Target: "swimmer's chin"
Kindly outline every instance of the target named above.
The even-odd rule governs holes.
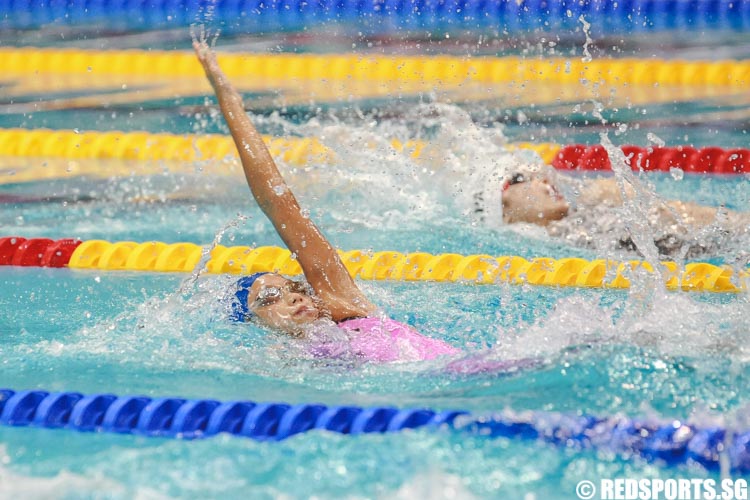
[[[295,314],[294,317],[296,321],[287,325],[280,331],[294,338],[303,339],[307,337],[309,332],[322,324],[333,324],[332,320],[326,315],[315,309],[311,309],[313,310],[301,312],[299,315]]]

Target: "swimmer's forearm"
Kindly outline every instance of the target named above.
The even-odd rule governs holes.
[[[203,67],[206,75],[214,90],[221,110],[235,143],[249,187],[259,205],[273,222],[273,204],[278,203],[296,205],[296,201],[289,191],[273,160],[262,138],[252,123],[245,110],[243,99],[220,68],[215,55],[206,44],[195,43],[194,47],[199,60]],[[279,199],[282,194],[284,198],[291,198],[285,200]]]
[[[300,234],[314,232],[312,239],[326,241],[308,219],[304,219],[296,199],[287,186],[265,144],[245,111],[242,98],[218,65],[215,55],[205,44],[195,43],[194,47],[208,79],[213,87],[221,110],[236,145],[246,178],[251,191],[257,203],[271,221],[290,250],[297,253],[299,249]]]
[[[216,87],[216,93],[222,113],[229,128],[237,149],[248,184],[256,200],[264,211],[270,209],[272,204],[276,201],[272,197],[289,192],[288,188],[262,138],[253,125],[246,113],[241,98],[233,87],[223,85]]]

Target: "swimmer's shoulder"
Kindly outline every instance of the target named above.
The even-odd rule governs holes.
[[[612,178],[599,178],[586,181],[582,189],[577,201],[579,205],[588,206],[604,205],[611,206],[617,206],[622,205],[623,201],[621,193],[616,181]]]

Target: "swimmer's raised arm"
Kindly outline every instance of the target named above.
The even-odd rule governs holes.
[[[222,112],[235,142],[249,187],[257,203],[272,223],[289,250],[295,255],[301,266],[306,278],[326,307],[335,321],[354,316],[364,316],[374,311],[375,307],[359,289],[335,250],[311,220],[303,214],[297,201],[281,175],[261,136],[256,130],[245,111],[242,98],[219,67],[215,54],[205,42],[194,42],[194,49],[215,92]]]

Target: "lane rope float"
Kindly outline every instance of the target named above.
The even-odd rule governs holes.
[[[231,137],[217,134],[183,134],[109,131],[109,132],[13,128],[0,130],[0,156],[62,158],[74,160],[93,159],[117,159],[122,160],[192,162],[198,161],[236,159],[237,153]],[[669,172],[676,167],[686,173],[737,174],[750,174],[750,149],[709,147],[697,148],[687,145],[671,147],[643,147],[632,145],[625,145],[620,147],[634,170]],[[560,170],[597,171],[611,171],[611,164],[606,149],[600,145],[573,145],[561,146],[556,144],[519,142],[507,144],[508,150],[523,149],[535,151],[545,162]],[[274,157],[298,167],[314,163],[332,164],[337,161],[335,152],[314,137],[293,137],[281,138],[264,136],[264,141]],[[65,175],[85,175],[105,170],[108,175],[131,175],[134,169],[128,167],[115,168],[111,165],[88,167],[82,163],[73,169],[66,165]],[[405,152],[414,158],[420,158],[428,143],[414,140],[404,141],[393,139],[390,144],[397,151]],[[56,175],[45,168],[26,172],[15,172],[14,177],[17,182]],[[191,170],[195,170],[193,165],[186,165]],[[153,172],[164,172],[162,167]]]
[[[250,401],[193,400],[175,397],[118,396],[110,393],[85,395],[77,392],[53,392],[42,390],[13,390],[0,388],[0,425],[21,427],[26,426],[87,432],[107,432],[165,438],[196,439],[227,433],[262,441],[279,441],[298,434],[317,430],[349,435],[398,432],[410,429],[434,429],[447,428],[473,436],[538,440],[565,447],[605,450],[630,456],[639,456],[648,461],[670,466],[699,465],[711,471],[719,471],[720,461],[725,461],[733,473],[750,473],[750,431],[732,430],[717,427],[700,427],[677,420],[663,422],[614,417],[574,416],[546,412],[528,412],[521,416],[508,412],[477,416],[465,411],[420,409],[402,409],[391,407],[328,406],[320,404],[261,403]]]
[[[237,153],[232,137],[218,134],[183,134],[109,131],[110,132],[12,128],[0,130],[0,156],[58,158],[74,160],[101,159],[112,159],[156,162],[163,161],[182,162],[188,171],[195,171],[195,166],[189,163],[197,161],[238,159]],[[337,160],[335,152],[323,144],[318,138],[294,137],[285,138],[262,136],[273,157],[296,166],[304,166],[310,164],[334,164]],[[63,173],[47,167],[23,171],[16,169],[10,177],[16,182],[59,176],[105,174],[109,176],[132,175],[135,170],[132,166],[90,165],[80,163],[73,166],[66,164]],[[560,148],[557,144],[519,142],[508,144],[508,149],[526,149],[536,151],[545,162],[550,164]],[[423,141],[392,139],[391,146],[397,151],[406,153],[418,159],[426,145]],[[139,165],[138,171],[163,173],[163,167],[150,169]]]
[[[686,173],[739,174],[750,174],[750,150],[743,148],[724,149],[716,147],[695,148],[690,146],[664,147],[641,147],[628,145],[619,147],[629,159],[632,170],[657,171],[668,172],[672,169],[679,169]],[[598,170],[607,171],[612,169],[608,153],[602,145],[571,145],[562,147],[554,156],[552,166],[560,170]]]
[[[638,273],[655,273],[649,262],[635,260],[623,262],[602,259],[590,260],[578,258],[535,258],[528,260],[520,256],[462,255],[453,253],[433,254],[424,252],[404,253],[394,251],[366,252],[360,250],[338,251],[352,277],[368,280],[459,282],[483,284],[503,283],[569,287],[629,289],[631,277]],[[208,249],[192,243],[178,243],[89,240],[83,241],[69,239],[53,240],[44,238],[0,237],[0,265],[55,267],[115,271],[192,272]],[[286,248],[270,246],[258,247],[218,245],[211,250],[205,271],[214,274],[247,274],[270,271],[292,276],[302,274],[300,265]],[[671,290],[711,292],[739,292],[747,289],[750,272],[747,268],[737,274],[729,267],[699,262],[689,263],[681,270],[675,262],[660,262],[666,281],[665,286]]]
[[[725,60],[717,61],[663,60],[630,58],[601,59],[585,62],[578,58],[473,57],[439,56],[389,56],[349,54],[242,54],[220,53],[216,57],[229,78],[250,77],[287,80],[367,81],[404,83],[419,82],[440,85],[461,85],[471,82],[485,83],[538,82],[579,84],[583,80],[602,86],[653,86],[746,87],[750,82],[750,61]],[[61,49],[0,47],[0,74],[80,74],[191,77],[202,78],[202,70],[192,51],[147,51],[129,50],[91,51],[75,49]]]
[[[460,32],[466,30],[496,30],[513,34],[537,31],[551,32],[576,29],[579,16],[585,16],[596,34],[632,33],[677,30],[688,32],[714,30],[746,31],[750,26],[750,3],[746,0],[641,0],[637,2],[625,2],[614,0],[554,0],[517,2],[513,0],[452,0],[447,2],[351,0],[285,0],[277,2],[260,2],[249,0],[218,0],[212,4],[212,17],[208,24],[220,26],[224,32],[259,33],[308,29],[334,23],[352,26],[369,33],[385,33],[426,29],[438,32]],[[49,24],[81,26],[94,24],[100,28],[127,30],[151,30],[184,27],[201,18],[205,3],[185,0],[170,0],[127,2],[112,0],[100,0],[96,2],[40,2],[32,0],[0,2],[0,26],[19,29],[34,28]]]

